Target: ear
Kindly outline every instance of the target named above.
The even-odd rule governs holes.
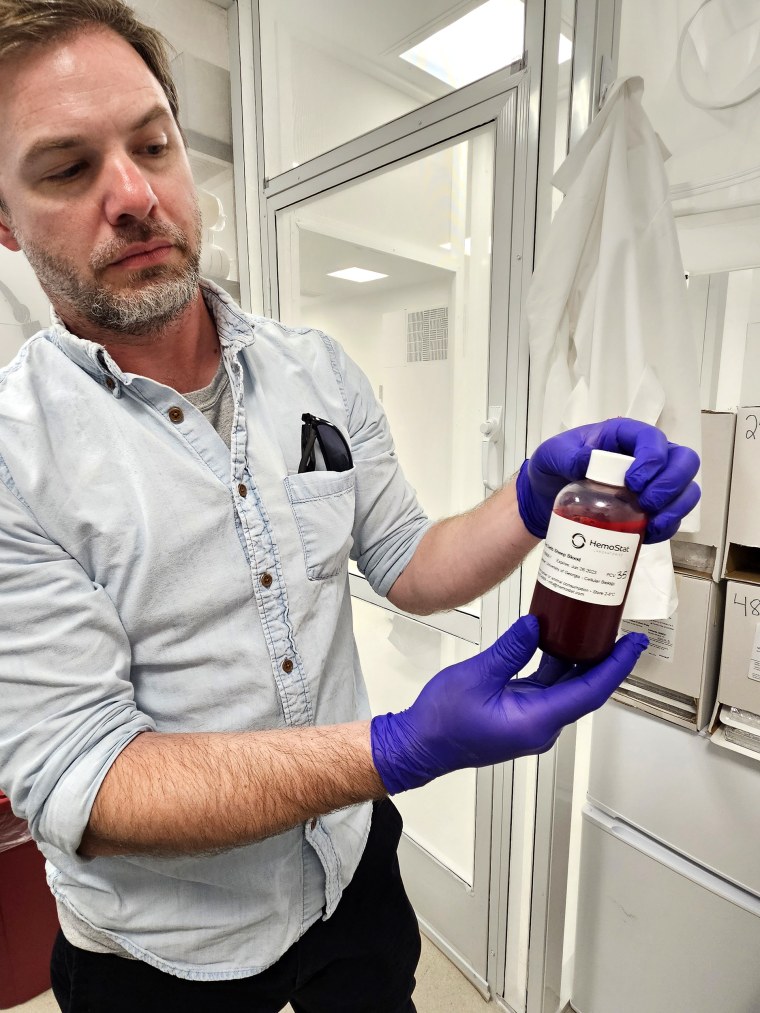
[[[10,215],[4,202],[0,198],[0,244],[13,252],[17,252],[21,249],[11,228],[11,222]]]
[[[9,250],[15,252],[19,252],[21,248],[11,232],[0,225],[0,244]]]

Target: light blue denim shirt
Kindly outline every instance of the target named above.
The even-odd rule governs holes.
[[[204,282],[204,296],[216,322],[236,404],[230,452],[203,414],[173,389],[141,376],[122,372],[102,346],[74,337],[59,321],[29,340],[0,376],[0,782],[48,860],[48,878],[58,901],[131,954],[175,975],[196,979],[236,978],[259,972],[280,957],[314,919],[304,844],[319,856],[325,918],[334,910],[361,857],[369,827],[370,805],[349,808],[253,845],[219,854],[176,858],[150,856],[84,859],[76,854],[96,793],[113,760],[140,732],[223,732],[319,725],[369,717],[368,703],[353,636],[347,573],[349,552],[376,592],[386,594],[411,557],[429,524],[398,465],[386,419],[362,373],[329,336],[246,315],[219,289]],[[305,410],[337,424],[350,441],[355,468],[342,474],[321,470],[299,475],[301,415]]]

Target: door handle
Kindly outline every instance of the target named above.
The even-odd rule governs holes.
[[[489,409],[489,416],[485,422],[481,424],[480,431],[483,436],[481,447],[482,461],[482,479],[485,486],[489,491],[495,491],[501,486],[500,449],[503,433],[503,405],[491,405]]]

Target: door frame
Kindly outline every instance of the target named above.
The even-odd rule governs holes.
[[[577,728],[575,724],[565,728],[554,747],[534,760],[535,770],[533,801],[533,842],[530,899],[530,926],[528,939],[527,980],[524,1013],[558,1013],[566,1008],[565,983],[565,938],[573,798],[576,788]],[[576,0],[570,117],[569,149],[577,142],[598,111],[616,74],[622,0]],[[527,446],[530,451],[537,441],[537,434],[527,433]]]
[[[526,336],[522,331],[520,310],[526,281],[526,235],[532,244],[532,205],[528,167],[530,82],[526,69],[514,66],[434,102],[264,184],[263,197],[266,219],[267,305],[273,317],[278,315],[277,217],[283,210],[294,211],[304,202],[384,172],[459,141],[478,128],[492,124],[495,129],[494,196],[488,384],[488,404],[504,404],[504,435],[500,460],[500,478],[513,473],[524,458],[528,376]],[[491,996],[489,939],[492,869],[494,769],[488,767],[477,772],[476,794],[474,883],[466,884],[412,840],[404,835],[399,852],[407,886],[423,929],[485,996]],[[503,617],[518,618],[520,572],[483,598],[481,618],[457,610],[437,616],[429,625],[483,646],[497,637]],[[392,609],[387,601],[376,601],[363,578],[351,575],[351,591],[359,597]],[[510,811],[499,813],[499,835],[508,838]]]

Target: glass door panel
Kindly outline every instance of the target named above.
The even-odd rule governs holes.
[[[471,508],[484,497],[481,425],[488,415],[491,258],[496,127],[490,125],[393,167],[276,213],[279,315],[286,323],[318,327],[338,340],[365,372],[388,415],[401,465],[427,513],[435,520]],[[477,773],[468,769],[397,798],[406,826],[400,854],[403,874],[418,915],[448,939],[470,938],[456,944],[484,974],[486,955],[484,941],[486,892],[474,887],[483,820],[476,806]],[[427,680],[444,667],[476,653],[481,633],[481,602],[427,619],[412,619],[374,600],[366,581],[356,574],[352,579],[355,633],[373,713],[402,709],[410,704]],[[490,810],[490,796],[482,804]]]
[[[424,508],[434,520],[471,508],[483,498],[481,422],[487,417],[494,129],[489,127],[412,162],[277,214],[280,317],[288,323],[316,326],[337,339],[368,376],[389,418],[400,461]],[[464,609],[479,616],[478,601]]]
[[[380,714],[410,706],[430,676],[445,667],[475,654],[477,646],[394,612],[357,599],[353,599],[354,629],[373,714]],[[401,794],[395,801],[403,816],[406,834],[417,844],[468,884],[472,886],[474,869],[476,772],[469,769],[452,773],[415,791]],[[444,813],[455,814],[455,818],[440,818]]]
[[[524,47],[525,6],[522,0],[483,0],[462,4],[444,0],[387,0],[382,4],[356,3],[351,0],[325,0],[317,5],[307,0],[259,0],[265,169],[266,177],[272,178],[522,58]]]

